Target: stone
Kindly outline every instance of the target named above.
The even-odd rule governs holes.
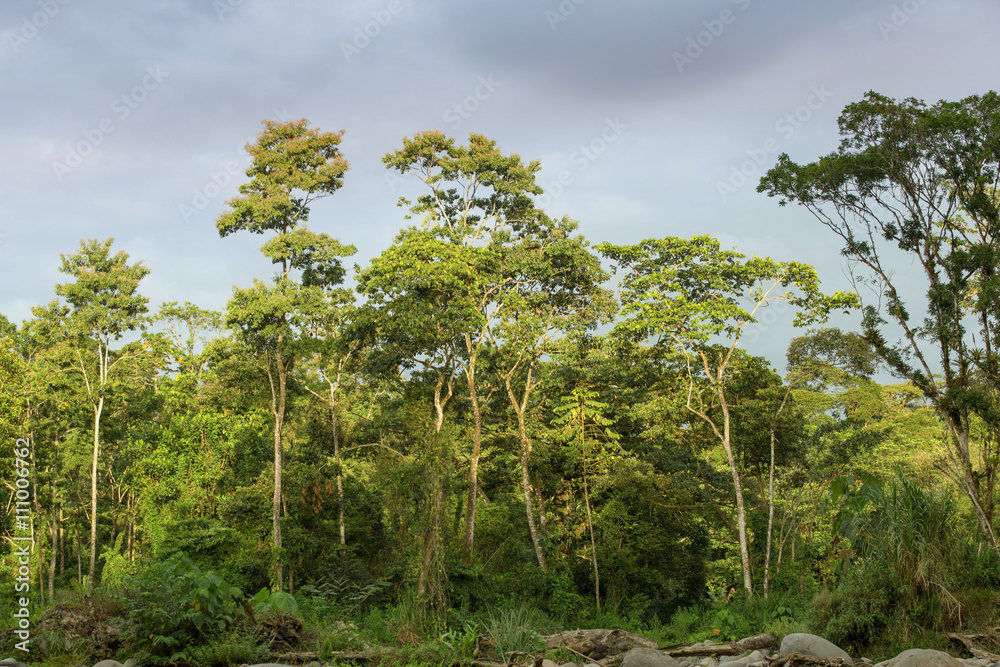
[[[12,658],[6,658],[0,661],[0,667],[28,667],[20,662]]]
[[[740,660],[735,660],[726,658],[725,661],[719,663],[717,667],[744,667],[744,663]]]
[[[109,659],[105,659],[93,665],[93,667],[125,667],[121,663],[115,660]]]
[[[852,658],[842,649],[822,637],[806,633],[795,633],[784,636],[780,645],[779,654],[784,655],[795,653],[799,653],[825,659],[842,658],[849,664],[853,664]]]
[[[133,658],[128,658],[124,664],[124,667],[137,667],[137,663],[136,662]]]
[[[910,649],[901,653],[894,658],[888,661],[887,667],[963,667],[963,663],[957,659],[944,652],[935,650],[925,649]]]
[[[258,663],[253,665],[249,665],[248,667],[292,667],[284,664],[276,663]]]
[[[638,647],[630,650],[625,654],[620,667],[680,667],[679,663],[673,658],[655,649]]]
[[[559,667],[559,665],[555,662],[551,660],[547,659],[543,659],[541,663],[541,667]]]

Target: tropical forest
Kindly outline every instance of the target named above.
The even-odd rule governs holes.
[[[352,185],[341,132],[313,127],[309,120],[266,121],[247,149],[251,165],[215,223],[218,235],[259,239],[258,279],[236,286],[221,312],[189,301],[154,304],[144,294],[147,266],[108,238],[83,239],[59,258],[61,280],[23,323],[0,316],[0,441],[4,442],[0,653],[27,664],[71,666],[113,659],[138,665],[342,664],[373,665],[541,665],[543,660],[612,666],[615,659],[550,639],[568,631],[598,630],[645,638],[654,648],[723,646],[752,636],[813,633],[873,663],[915,646],[1000,663],[1000,97],[996,92],[932,104],[871,93],[844,108],[827,154],[800,165],[784,153],[756,184],[760,199],[811,214],[809,233],[844,265],[850,288],[794,258],[748,255],[705,232],[628,242],[583,238],[578,221],[543,211],[538,161],[527,161],[480,133],[457,138],[436,130],[414,133],[381,159],[387,171],[413,187],[399,202],[400,232],[376,258],[358,257],[351,241],[365,226],[311,215],[316,202]],[[764,358],[764,343],[795,324],[782,360]]]

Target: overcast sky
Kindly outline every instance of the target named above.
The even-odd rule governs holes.
[[[802,163],[834,150],[838,141],[836,120],[843,107],[872,90],[894,97],[956,100],[995,89],[1000,3],[995,0],[716,0],[712,1],[508,0],[497,2],[390,0],[339,2],[312,0],[2,0],[0,18],[0,312],[16,323],[53,298],[61,253],[74,253],[81,239],[115,237],[115,245],[152,270],[141,286],[154,307],[165,301],[190,301],[206,308],[223,309],[233,286],[272,276],[272,267],[257,250],[264,238],[245,233],[220,239],[213,223],[246,175],[245,143],[257,136],[263,120],[307,118],[322,130],[346,130],[341,148],[351,167],[341,191],[313,207],[310,227],[356,245],[361,266],[386,248],[405,221],[395,200],[416,190],[385,169],[380,158],[417,132],[438,128],[462,141],[473,131],[497,140],[502,151],[541,161],[546,212],[574,217],[588,240],[630,244],[649,237],[711,234],[744,252],[812,263],[829,291],[849,288],[835,238],[803,209],[783,207],[756,191],[756,182],[782,151]],[[778,313],[760,329],[750,350],[781,366],[791,330],[791,313]],[[853,328],[856,316],[835,322]]]

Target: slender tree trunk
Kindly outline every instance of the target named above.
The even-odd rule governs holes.
[[[763,594],[765,599],[768,599],[769,589],[770,566],[774,511],[774,481],[775,459],[775,450],[776,438],[773,428],[771,432],[770,453],[769,486],[768,491],[768,520],[766,544],[765,565],[763,587]]]
[[[594,535],[592,517],[589,497],[589,493],[587,473],[587,455],[583,427],[581,423],[581,448],[584,458],[584,468],[583,477],[585,497],[585,505],[586,509],[588,526],[592,548],[593,565],[595,582],[595,596],[597,613],[600,613],[601,608],[600,601],[600,585],[599,578],[598,561],[596,549],[596,541]]]
[[[482,425],[482,414],[475,381],[476,365],[476,351],[473,345],[470,334],[466,333],[466,343],[470,358],[466,374],[467,382],[473,414],[474,424],[473,444],[469,470],[469,491],[466,514],[466,526],[463,553],[463,564],[467,565],[471,563],[474,547],[474,535],[478,493],[478,466],[481,449]]]
[[[75,526],[75,536],[78,567],[78,580],[81,586],[83,586],[84,577],[83,579],[82,560],[82,547],[80,537],[79,523],[77,522]]]
[[[281,592],[283,581],[281,551],[282,546],[281,523],[282,479],[282,442],[281,438],[286,402],[286,395],[287,369],[284,364],[284,360],[280,352],[275,354],[275,362],[278,378],[277,397],[272,393],[274,421],[274,489],[272,510],[273,530],[273,544],[275,551],[275,559],[274,572],[277,590]]]
[[[100,422],[103,409],[104,398],[102,392],[95,407],[94,414],[94,427],[91,490],[91,515],[90,538],[90,548],[88,572],[87,586],[92,588],[95,584],[94,580],[97,545],[97,528],[98,516],[97,501],[99,445]]]
[[[59,575],[63,574],[65,571],[65,534],[63,524],[63,510],[60,506],[59,513],[59,543],[60,547],[59,552]]]
[[[517,417],[518,427],[522,489],[529,532],[539,566],[543,572],[547,572],[547,563],[538,529],[535,523],[528,463],[531,446],[530,440],[527,435],[525,415],[532,386],[533,360],[528,366],[524,388],[520,401],[516,396],[511,385],[511,381],[515,369],[511,369],[504,377],[505,387],[512,407]],[[544,532],[545,526],[544,508],[540,501],[539,506],[540,521]]]
[[[59,520],[62,511],[56,509],[57,499],[57,487],[55,479],[52,479],[52,488],[51,531],[52,548],[48,574],[48,593],[50,602],[54,597],[54,581],[56,573],[57,559],[61,551],[60,539],[61,527]]]
[[[335,387],[334,383],[329,383],[330,393],[330,400],[331,418],[333,434],[334,454],[336,470],[336,481],[338,505],[338,522],[340,542],[341,545],[346,545],[346,531],[344,513],[344,497],[342,479],[342,462],[340,457],[339,434],[339,423],[336,411]]]
[[[729,409],[720,383],[718,390],[723,412],[723,443],[731,470],[735,492],[737,508],[737,523],[739,534],[739,541],[745,590],[750,598],[753,594],[746,526],[746,520],[741,481],[731,445],[730,416]]]
[[[530,449],[530,444],[525,433],[523,412],[518,417],[520,437],[520,460],[523,494],[529,531],[539,566],[543,572],[547,572],[547,564],[539,533],[535,523],[531,495],[531,488],[528,465],[528,456]],[[540,515],[545,511],[540,507]]]

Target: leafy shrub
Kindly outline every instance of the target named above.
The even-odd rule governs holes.
[[[295,616],[299,615],[299,608],[296,600],[291,594],[278,591],[272,593],[266,588],[262,588],[250,601],[255,614],[262,614],[268,611],[277,611],[288,615]]]
[[[131,650],[147,653],[148,661],[156,663],[184,661],[191,661],[191,648],[224,631],[232,625],[239,610],[238,600],[242,598],[242,592],[212,572],[203,573],[185,554],[180,552],[163,561],[149,563],[134,577],[124,577],[124,596],[131,624],[122,637]]]

